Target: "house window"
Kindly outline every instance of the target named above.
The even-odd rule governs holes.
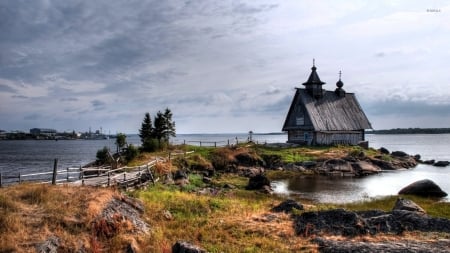
[[[304,117],[297,117],[296,120],[296,125],[304,125]]]

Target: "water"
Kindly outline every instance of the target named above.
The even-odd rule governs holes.
[[[354,178],[350,177],[346,178],[321,176],[304,176],[277,181],[272,184],[276,194],[295,195],[320,202],[335,203],[346,203],[380,196],[395,195],[405,186],[416,181],[424,179],[431,179],[442,188],[445,192],[450,193],[450,167],[442,168],[421,164],[414,168],[407,170],[389,172],[360,178]],[[400,150],[410,154],[420,154],[424,160],[430,159],[443,160],[450,160],[450,134],[442,134],[440,135],[366,135],[371,147],[377,148],[384,147],[391,151],[395,151]],[[448,196],[444,201],[450,201]]]
[[[274,190],[280,194],[292,194],[322,202],[340,203],[355,201],[372,197],[394,195],[403,187],[415,181],[427,178],[433,180],[446,192],[450,194],[450,167],[440,168],[427,165],[420,165],[415,168],[405,171],[398,171],[369,176],[362,178],[308,177],[291,178],[274,182]],[[59,168],[78,167],[95,160],[96,151],[106,146],[115,151],[114,139],[108,140],[70,140],[48,141],[39,140],[11,141],[0,141],[0,171],[4,174],[32,173],[52,170],[54,158],[59,158]],[[370,135],[366,135],[371,147],[378,148],[383,146],[391,151],[401,150],[411,154],[420,154],[423,160],[431,159],[442,160],[450,160],[450,134],[430,135]],[[249,138],[247,133],[240,134],[191,134],[179,135],[170,141],[176,144],[184,143],[198,145],[201,140],[203,145],[213,146],[215,141],[218,146],[226,145],[228,141],[232,143],[245,141]],[[275,134],[264,135],[254,134],[252,139],[256,142],[263,143],[286,142],[288,136]],[[127,142],[136,145],[140,145],[140,138],[136,135],[127,136]],[[449,197],[445,200],[450,201]]]
[[[79,167],[95,160],[97,151],[106,146],[113,152],[116,148],[114,139],[101,140],[60,140],[56,141],[52,140],[6,140],[0,141],[0,171],[5,175],[27,174],[52,170],[54,159],[58,158],[58,168]],[[194,145],[199,145],[201,141],[203,146],[214,146],[214,142],[219,146],[223,146],[236,143],[236,137],[238,142],[246,142],[249,136],[246,132],[245,134],[181,134],[170,140],[175,144],[180,144],[184,143]],[[276,134],[253,134],[253,141],[260,143],[286,142],[288,136]],[[139,146],[141,142],[138,135],[127,135],[127,143]]]

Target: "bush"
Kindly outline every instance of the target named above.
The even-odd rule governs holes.
[[[133,145],[131,144],[130,144],[125,151],[125,158],[127,162],[131,161],[139,155],[139,149]]]
[[[108,146],[107,148],[106,146],[101,149],[98,150],[96,154],[97,162],[99,164],[104,164],[108,162],[109,152]]]
[[[153,152],[159,150],[159,145],[160,147],[158,140],[153,138],[149,138],[144,141],[142,147],[142,151],[151,152]]]

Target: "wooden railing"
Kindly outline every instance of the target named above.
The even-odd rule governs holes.
[[[127,166],[114,169],[110,166],[104,166],[84,168],[69,168],[62,170],[58,170],[58,159],[55,158],[53,170],[49,171],[24,174],[19,173],[15,175],[4,175],[0,172],[0,187],[7,185],[26,182],[49,183],[54,184],[65,183],[69,183],[94,186],[104,186],[108,187],[113,186],[118,186],[124,188],[132,186],[142,185],[150,180],[154,183],[158,180],[153,176],[152,168],[159,162],[169,161],[177,156],[187,156],[195,152],[193,151],[189,151],[187,152],[170,152],[167,157],[161,158],[157,158],[144,165],[132,167],[127,167]]]

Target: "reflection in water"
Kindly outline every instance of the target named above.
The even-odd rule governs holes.
[[[413,182],[424,179],[431,179],[442,188],[445,192],[450,193],[450,183],[448,176],[450,172],[450,168],[440,168],[424,165],[420,165],[415,168],[410,170],[398,171],[389,172],[360,178],[344,177],[310,176],[301,176],[273,182],[272,186],[276,194],[293,195],[314,200],[319,202],[332,203],[345,203],[363,200],[373,197],[396,195],[400,189]],[[448,196],[444,201],[449,201]]]

